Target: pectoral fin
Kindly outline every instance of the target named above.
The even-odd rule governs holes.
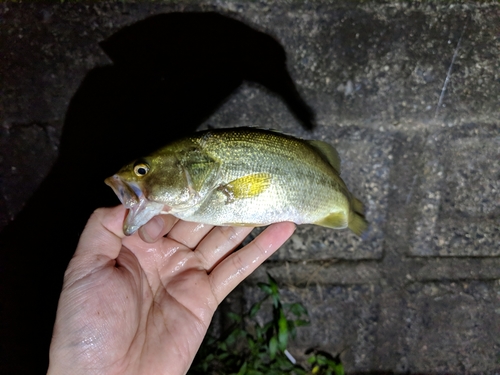
[[[348,220],[347,215],[343,212],[334,212],[323,218],[315,222],[314,224],[335,229],[342,229],[347,227],[348,225]]]
[[[271,182],[271,175],[266,173],[257,173],[242,177],[232,181],[227,184],[220,187],[219,189],[226,195],[228,199],[227,204],[237,199],[250,198],[257,196],[263,192],[270,186]]]

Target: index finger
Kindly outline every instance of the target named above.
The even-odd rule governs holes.
[[[225,259],[210,273],[209,278],[212,290],[216,299],[219,304],[231,291],[277,250],[293,234],[296,225],[288,221],[271,225],[267,228],[249,244],[240,250],[232,254]]]

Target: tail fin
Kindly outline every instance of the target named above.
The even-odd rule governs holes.
[[[349,216],[349,221],[348,225],[349,229],[359,236],[367,229],[368,223],[364,215],[364,207],[361,201],[353,197],[352,200],[352,204],[353,212]]]

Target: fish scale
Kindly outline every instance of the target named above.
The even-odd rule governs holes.
[[[283,221],[291,221],[297,224],[311,223],[337,229],[348,227],[359,235],[366,229],[367,223],[363,215],[361,202],[353,197],[340,177],[340,161],[334,147],[320,141],[310,141],[267,130],[248,128],[236,128],[201,132],[172,143],[146,157],[125,166],[116,174],[106,180],[121,200],[130,210],[124,225],[124,233],[129,234],[145,223],[147,218],[164,211],[184,220],[214,225],[260,226]]]
[[[332,194],[332,191],[347,191],[344,184],[339,184],[335,177],[335,170],[320,157],[315,156],[304,142],[276,133],[250,131],[245,133],[236,133],[224,139],[225,133],[212,135],[202,146],[205,152],[221,162],[222,181],[228,181],[250,174],[268,172],[272,177],[272,187],[258,196],[250,197],[226,204],[220,204],[226,198],[221,194],[214,194],[198,209],[178,217],[183,219],[222,225],[240,225],[251,224],[264,225],[278,221],[292,221],[298,224],[312,222],[328,215],[331,211],[330,206],[345,207],[349,205],[344,194]],[[304,185],[314,187],[314,195],[304,189]],[[241,210],[247,210],[251,207],[246,216],[241,216]],[[223,141],[224,147],[220,147]]]

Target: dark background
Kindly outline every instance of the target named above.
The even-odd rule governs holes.
[[[54,2],[0,3],[0,134],[0,330],[0,373],[44,373],[57,296],[65,267],[88,215],[97,206],[118,204],[118,200],[102,180],[126,162],[196,128],[248,126],[268,127],[306,138],[323,139],[336,147],[342,160],[342,176],[351,191],[366,204],[370,228],[363,240],[345,231],[333,231],[313,226],[300,226],[291,240],[228,298],[224,308],[238,312],[261,297],[256,281],[266,281],[266,270],[279,282],[285,302],[301,301],[309,311],[312,326],[300,329],[289,350],[299,359],[306,348],[315,347],[340,356],[348,372],[495,373],[500,367],[500,230],[499,142],[500,94],[500,10],[498,2],[484,3],[345,1],[326,3],[221,1],[132,3],[108,1],[95,3]],[[196,15],[191,12],[215,12],[221,15]],[[130,29],[124,27],[154,17]]]
[[[155,15],[119,31],[99,44],[114,63],[90,70],[69,103],[62,131],[58,158],[48,176],[14,221],[1,233],[2,261],[2,320],[4,324],[0,361],[23,373],[43,373],[48,363],[47,355],[63,274],[86,221],[95,208],[117,204],[117,199],[103,181],[129,161],[151,152],[171,141],[194,132],[243,81],[251,81],[280,96],[305,128],[313,129],[313,113],[298,93],[286,67],[286,56],[283,47],[273,38],[238,21],[216,13],[175,13]],[[26,353],[31,353],[29,362],[25,360]]]

